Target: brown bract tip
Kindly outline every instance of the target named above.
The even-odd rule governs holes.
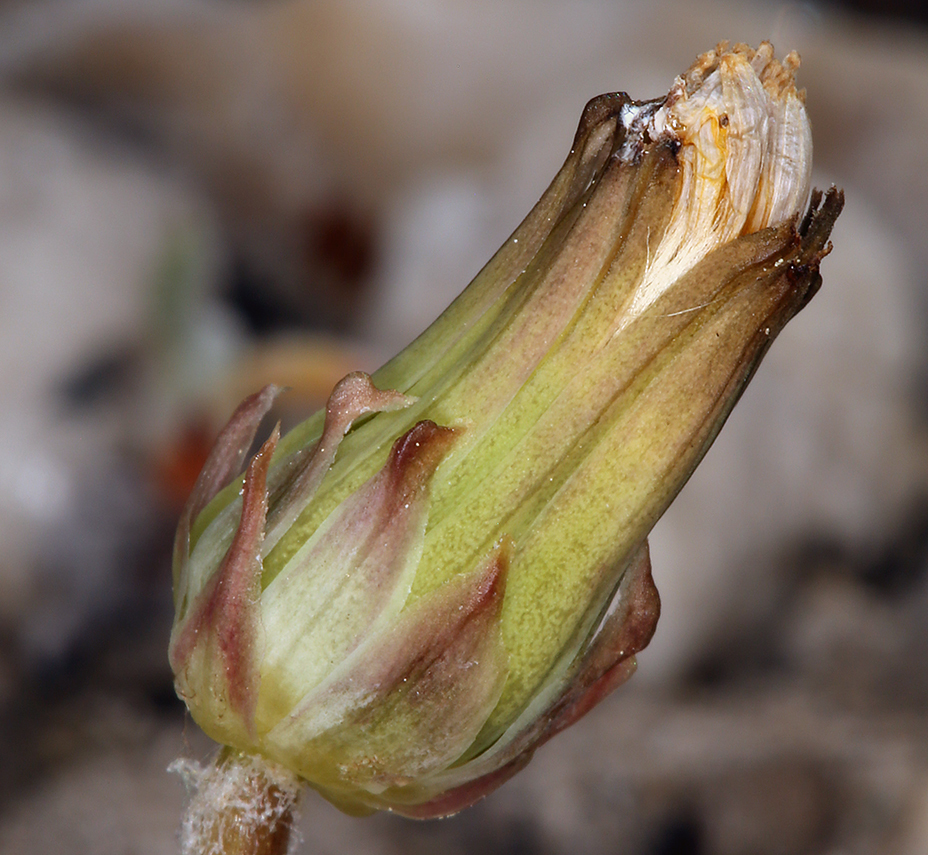
[[[405,502],[425,485],[439,464],[448,452],[461,429],[440,426],[429,420],[419,422],[394,443],[386,469],[393,483],[393,495],[399,502]]]

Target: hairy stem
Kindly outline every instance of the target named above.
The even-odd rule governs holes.
[[[288,852],[292,833],[294,808],[300,791],[299,779],[287,771],[261,758],[226,748],[219,752],[210,764],[203,766],[188,760],[176,760],[170,769],[180,773],[191,793],[181,829],[181,855],[283,855]]]

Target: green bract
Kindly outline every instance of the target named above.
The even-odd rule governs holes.
[[[497,786],[526,763],[537,746],[582,715],[635,670],[634,654],[649,641],[660,609],[647,555],[646,536],[710,444],[771,340],[821,284],[817,269],[842,202],[840,192],[815,193],[804,217],[811,165],[811,137],[801,97],[793,86],[794,54],[779,64],[766,43],[755,52],[742,46],[707,53],[659,100],[636,103],[623,94],[602,95],[587,106],[567,161],[533,211],[467,289],[424,334],[373,376],[351,374],[336,387],[326,409],[280,440],[276,430],[237,481],[243,457],[277,391],[271,386],[244,402],[218,440],[180,523],[175,556],[175,621],[170,653],[179,692],[204,730],[218,741],[286,766],[348,811],[389,808],[413,817],[455,812]]]

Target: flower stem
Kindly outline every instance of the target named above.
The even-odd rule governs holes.
[[[293,826],[294,809],[300,790],[299,779],[287,771],[259,757],[223,748],[206,767],[189,760],[176,760],[170,770],[180,772],[191,794],[181,829],[181,855],[284,855],[289,849]]]

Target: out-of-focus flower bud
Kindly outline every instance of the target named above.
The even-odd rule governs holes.
[[[423,335],[372,377],[350,374],[336,387],[326,409],[280,440],[276,429],[237,481],[244,454],[278,390],[271,386],[244,402],[218,440],[180,522],[175,555],[176,619],[169,651],[179,693],[202,728],[218,741],[287,767],[346,810],[389,808],[411,816],[442,816],[473,802],[522,768],[537,746],[578,718],[634,672],[634,654],[648,643],[660,609],[648,561],[646,535],[707,449],[772,339],[819,287],[818,267],[842,201],[839,191],[809,196],[811,137],[801,95],[794,88],[795,55],[778,62],[766,42],[757,51],[741,46],[708,52],[659,100],[636,103],[623,94],[602,95],[588,104],[566,163],[529,216],[467,289]]]

